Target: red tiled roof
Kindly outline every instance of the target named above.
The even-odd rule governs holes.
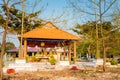
[[[24,33],[22,37],[25,38],[35,38],[48,39],[65,39],[66,41],[66,39],[70,40],[68,39],[73,40],[80,40],[80,38],[74,35],[60,29],[59,29],[54,25],[50,22],[46,23],[45,25],[41,25],[43,26],[37,28],[25,33],[25,35]]]

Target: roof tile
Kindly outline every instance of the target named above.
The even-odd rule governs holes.
[[[46,39],[68,39],[75,40],[79,40],[80,38],[74,35],[62,30],[58,28],[53,24],[50,22],[46,23],[46,24],[39,27],[28,32],[25,33],[25,35],[24,33],[22,37],[25,38],[40,38],[43,39],[41,38]]]

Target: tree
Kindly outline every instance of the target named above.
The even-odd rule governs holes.
[[[111,57],[112,54],[114,59],[114,57],[120,57],[120,51],[119,53],[120,47],[119,49],[120,45],[120,40],[119,36],[120,38],[120,33],[119,29],[113,29],[110,33],[109,35],[109,39],[106,40],[107,49],[109,50],[106,51],[108,55],[106,56]],[[115,27],[117,28],[117,26]]]
[[[84,49],[81,51],[86,51],[84,52],[88,53],[88,57],[91,53],[95,53],[94,52],[90,50],[93,50],[91,48],[96,45],[94,44],[92,44],[96,41],[94,40],[95,38],[94,34],[95,36],[95,22],[93,22],[95,21],[91,22],[90,21],[86,23],[81,25],[79,24],[76,25],[75,28],[72,29],[73,31],[80,35],[82,35],[83,43],[81,48]]]
[[[2,10],[0,14],[0,26],[4,28],[4,32],[2,40],[1,52],[0,57],[0,80],[2,80],[2,61],[5,50],[6,38],[6,34],[9,32],[14,32],[18,34],[20,34],[21,26],[21,22],[22,12],[14,7],[16,6],[14,5],[17,5],[21,3],[22,2],[18,0],[18,1],[11,2],[13,1],[10,0],[2,0],[3,4],[1,4],[1,10]],[[34,28],[39,26],[40,24],[41,26],[41,20],[37,20],[33,19],[41,12],[39,11],[37,11],[37,12],[29,14],[28,13],[25,17],[26,20],[24,24],[26,24],[26,28],[25,28],[24,32],[28,31]]]
[[[5,49],[6,37],[7,32],[8,28],[9,16],[9,10],[8,5],[5,0],[3,0],[4,6],[6,10],[6,16],[5,14],[6,18],[4,21],[3,19],[4,23],[2,25],[5,31],[4,32],[3,36],[1,49],[3,50],[1,50],[0,59],[0,80],[2,80],[2,61]]]
[[[96,23],[94,21],[92,22],[88,22],[84,24],[80,25],[81,24],[77,24],[72,30],[78,34],[78,35],[82,35],[82,39],[83,39],[82,43],[78,44],[77,52],[79,49],[79,52],[83,54],[86,53],[91,54],[92,52],[92,55],[95,55],[95,47],[96,49],[95,45],[96,43],[95,39],[96,41],[95,36],[96,32],[95,31],[96,28],[95,27]],[[117,26],[114,25],[110,22],[106,22],[108,21],[102,23],[104,36],[105,42],[106,43],[105,50],[107,54],[107,56],[109,56],[112,54],[110,53],[119,55],[119,48],[118,48],[119,46],[117,45],[120,44],[119,41],[117,41],[116,37],[118,37],[118,34],[120,34],[120,32],[116,30],[114,30]],[[99,49],[100,49],[100,53],[103,53],[102,46],[100,46]],[[99,31],[99,38],[101,38],[100,28]],[[101,54],[101,57],[103,57],[103,54]],[[99,26],[100,26],[100,24],[96,24]],[[99,44],[99,45],[103,45],[101,44],[103,43]],[[114,46],[118,46],[117,48]],[[112,48],[113,50],[110,49]],[[116,44],[116,40],[117,42]],[[117,51],[115,52],[113,51]],[[118,51],[118,54],[117,52]]]
[[[110,1],[106,0],[96,0],[92,1],[94,0],[82,1],[84,2],[83,4],[81,0],[73,1],[69,0],[69,1],[73,8],[79,11],[80,12],[95,16],[96,14],[98,17],[98,21],[95,22],[97,22],[96,25],[99,21],[100,25],[98,27],[100,30],[100,36],[102,36],[97,39],[101,40],[101,44],[102,43],[104,58],[103,56],[103,71],[105,71],[105,64],[106,60],[105,55],[106,55],[105,48],[105,40],[104,36],[102,22],[103,24],[103,15],[104,17],[106,13],[107,15],[107,11],[108,13],[110,9],[117,0],[108,0]],[[97,11],[94,13],[92,12],[95,12],[91,10],[94,10],[94,4]],[[83,7],[82,4],[85,6],[87,7]],[[82,3],[81,5],[79,4]]]
[[[8,6],[9,10],[9,21],[8,25],[9,29],[8,27],[8,32],[6,33],[12,33],[20,35],[21,33],[21,24],[22,20],[21,22],[22,16],[22,12],[19,8],[18,10],[15,5],[19,5],[23,2],[21,0],[19,1],[20,0],[12,2],[11,0],[9,0],[5,1],[9,3],[6,4],[12,4]],[[24,18],[24,31],[22,32],[27,32],[35,28],[40,26],[41,25],[42,25],[43,20],[37,18],[42,11],[40,10],[36,11],[30,13],[24,12],[25,13]],[[1,4],[1,8],[2,12],[1,10],[2,13],[0,13],[0,22],[1,20],[0,24],[1,26],[0,27],[3,27],[3,23],[5,23],[5,18],[2,16],[6,15],[6,9],[4,5],[4,4],[5,3]],[[38,0],[34,2],[36,3],[37,2],[38,3],[42,0]],[[34,7],[36,6],[36,4],[34,4],[33,9],[34,11]]]
[[[10,13],[8,27],[9,25],[9,32],[12,33],[17,33],[18,35],[21,34],[21,24],[22,12],[14,7],[15,8],[11,7],[13,8],[10,8]],[[24,20],[24,24],[25,28],[24,26],[24,31],[22,32],[27,32],[41,25],[42,24],[42,20],[36,20],[35,18],[39,15],[41,11],[38,11],[33,13],[27,14],[25,14]],[[6,12],[5,7],[3,7],[3,8]]]

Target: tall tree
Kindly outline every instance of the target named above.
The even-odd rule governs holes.
[[[91,54],[91,52],[94,56],[95,54],[95,47],[96,49],[95,45],[96,41],[95,37],[96,38],[95,36],[96,32],[95,33],[96,26],[95,27],[96,23],[94,21],[93,22],[89,22],[81,25],[79,24],[76,25],[72,30],[77,33],[77,34],[82,35],[83,41],[82,43],[78,44],[79,46],[77,50],[79,50],[79,52],[84,54],[85,53]],[[103,22],[102,24],[104,36],[105,42],[106,43],[105,50],[107,52],[107,56],[110,56],[111,54],[112,53],[118,55],[119,55],[119,48],[118,44],[120,44],[120,43],[119,42],[116,38],[120,32],[116,30],[115,30],[117,26],[114,25],[110,22]],[[100,53],[104,53],[103,52],[102,46],[98,49],[100,49]],[[99,29],[99,37],[101,37],[101,34]],[[101,54],[101,58],[102,57],[105,55]],[[99,24],[96,25],[101,26],[100,25],[100,22]],[[118,47],[113,47],[117,45]],[[102,44],[103,43],[99,44],[102,45]],[[117,44],[116,42],[117,40]],[[111,48],[113,49],[110,49]],[[114,52],[115,51],[117,52]]]
[[[104,57],[103,58],[103,71],[105,71],[105,64],[106,60],[105,55],[106,55],[105,50],[105,41],[103,31],[103,25],[102,27],[103,19],[103,15],[104,17],[106,13],[107,15],[107,13],[113,5],[117,0],[108,0],[110,1],[106,0],[95,0],[97,2],[94,2],[94,0],[88,0],[83,1],[79,0],[75,1],[69,0],[69,1],[73,8],[79,11],[80,12],[81,12],[91,15],[95,16],[96,15],[98,16],[98,21],[96,21],[100,23],[100,26],[97,27],[100,28],[100,36],[102,36],[98,38],[100,39],[102,44]],[[94,10],[94,6],[95,4],[97,11],[95,15],[95,13],[92,12],[95,12],[91,10]]]
[[[2,72],[2,61],[5,49],[6,37],[7,32],[8,28],[9,16],[9,12],[8,3],[4,0],[3,1],[4,5],[2,6],[5,7],[6,11],[6,16],[5,14],[6,18],[5,23],[4,22],[2,26],[4,27],[4,32],[3,36],[1,50],[2,48],[1,52],[0,57],[0,80],[2,80],[2,75],[3,77]]]
[[[6,34],[10,32],[14,32],[18,34],[20,34],[21,26],[21,22],[22,12],[14,7],[16,6],[14,5],[17,5],[21,3],[22,2],[18,0],[18,1],[11,2],[13,1],[11,0],[2,0],[1,9],[2,10],[0,14],[0,27],[3,27],[4,28],[4,32],[2,40],[1,52],[0,57],[0,80],[2,80],[2,61],[5,50],[6,38]],[[34,28],[39,26],[39,24],[40,26],[42,21],[40,20],[35,20],[35,17],[41,12],[39,11],[36,12],[28,14],[25,15],[25,21],[24,23],[26,27],[25,26],[24,32],[26,32]]]
[[[92,49],[91,48],[95,45],[92,44],[96,41],[94,40],[95,36],[94,37],[95,33],[95,22],[88,22],[86,23],[81,25],[79,24],[76,25],[75,28],[72,29],[73,31],[80,35],[82,35],[84,45],[81,45],[84,47],[80,47],[84,50],[83,51],[85,50],[86,53],[86,50],[89,55],[92,53],[94,52],[90,50]]]

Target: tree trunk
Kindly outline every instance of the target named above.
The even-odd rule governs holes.
[[[102,42],[103,50],[103,70],[105,73],[106,69],[106,56],[105,43],[103,38]]]
[[[97,11],[96,0],[94,0],[94,7],[95,15],[95,19],[96,31],[96,59],[99,59],[100,58],[99,47],[99,43],[98,38],[99,40],[98,33],[98,27],[97,23],[98,25],[98,20]]]
[[[25,57],[23,51],[22,43],[23,39],[22,37],[24,28],[23,29],[24,25],[24,0],[22,0],[22,21],[21,34],[20,44],[20,48],[19,51],[20,49],[19,54],[19,58],[22,59]]]
[[[91,52],[90,49],[91,46],[89,45],[88,49],[87,47],[88,55],[88,61],[90,57],[89,57]]]
[[[2,64],[3,60],[3,56],[5,52],[5,47],[6,39],[6,35],[7,31],[5,29],[2,41],[2,45],[1,50],[2,48],[0,56],[0,72],[1,70],[0,75],[0,80],[2,80],[2,79],[3,75],[2,77],[3,73],[2,66],[3,68]]]
[[[99,6],[100,12],[100,27],[101,37],[102,41],[101,39],[102,43],[103,53],[103,70],[104,72],[106,68],[105,67],[105,62],[106,64],[105,60],[106,62],[105,49],[105,42],[103,41],[106,41],[102,38],[104,38],[103,32],[102,19],[102,14],[103,16],[102,11],[102,3],[101,5],[102,1],[103,0],[100,0]]]
[[[6,17],[6,21],[4,29],[4,33],[2,41],[2,45],[1,50],[2,48],[0,56],[0,80],[2,80],[3,76],[2,64],[3,60],[3,56],[5,52],[5,46],[6,40],[6,36],[8,28],[8,24],[9,14],[9,10],[7,6],[7,3],[4,3],[6,8],[6,12],[7,16]]]

